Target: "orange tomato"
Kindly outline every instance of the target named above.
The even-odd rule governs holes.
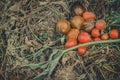
[[[102,34],[101,39],[104,40],[108,40],[109,39],[109,35],[106,33],[104,34]]]
[[[87,11],[83,13],[83,17],[85,20],[92,19],[96,19],[96,15],[92,12]]]
[[[110,38],[114,39],[119,37],[119,31],[117,29],[114,29],[110,30],[109,36],[110,34]]]
[[[78,54],[80,55],[84,55],[86,53],[87,47],[86,46],[82,46],[78,48]]]
[[[70,21],[72,26],[75,28],[80,29],[83,24],[84,20],[81,16],[75,16],[70,20],[72,21]]]
[[[96,28],[92,29],[92,32],[91,33],[93,37],[99,37],[100,35],[100,33],[98,29]]]
[[[83,43],[90,42],[92,41],[91,36],[86,32],[82,32],[78,35],[78,39],[79,43]]]
[[[96,21],[96,28],[100,30],[103,30],[105,28],[106,24],[104,20],[100,20]]]
[[[63,33],[64,34],[69,33],[67,32],[71,29],[70,24],[70,22],[64,19],[62,19],[58,21],[56,25],[56,31],[59,32]]]
[[[70,48],[77,45],[77,40],[75,39],[69,39],[65,44],[66,49],[67,48]]]
[[[78,5],[74,7],[73,12],[76,16],[77,15],[81,16],[83,13],[83,8],[79,5]]]
[[[77,39],[78,37],[78,35],[80,31],[77,29],[74,28],[70,30],[66,36],[67,41],[68,40],[71,39]]]

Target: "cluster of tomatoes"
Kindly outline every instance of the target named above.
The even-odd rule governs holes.
[[[70,48],[79,44],[81,44],[93,41],[106,40],[108,40],[110,38],[114,39],[118,38],[119,32],[117,29],[113,29],[109,31],[111,32],[107,33],[102,33],[100,32],[106,28],[106,22],[104,20],[100,19],[101,20],[96,20],[96,16],[93,12],[89,11],[84,11],[81,6],[75,6],[74,11],[73,11],[75,15],[72,17],[70,21],[69,21],[65,19],[61,19],[57,22],[56,27],[56,31],[62,33],[66,35],[66,41],[65,46],[66,48]],[[83,46],[78,48],[78,52],[80,55],[84,55],[86,53],[87,47],[88,46]]]

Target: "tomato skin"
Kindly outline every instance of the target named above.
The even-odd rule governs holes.
[[[66,38],[67,40],[72,39],[77,39],[78,37],[78,35],[80,31],[77,29],[74,28],[72,29],[67,33]]]
[[[68,48],[70,48],[77,45],[77,40],[75,39],[71,39],[67,40],[67,42],[65,43],[65,47]]]
[[[76,5],[73,10],[73,13],[78,16],[81,16],[83,13],[83,9],[80,5]]]
[[[102,40],[98,37],[94,38],[94,41],[98,41]]]
[[[100,35],[100,33],[98,29],[97,28],[93,28],[95,29],[92,29],[91,33],[93,37],[99,37]]]
[[[86,32],[82,32],[78,35],[78,39],[79,43],[83,43],[90,42],[92,41],[91,36]]]
[[[96,19],[96,16],[93,12],[87,11],[83,13],[83,17],[85,20],[92,19]]]
[[[110,34],[109,32],[110,38],[115,39],[119,37],[119,31],[117,29],[114,29],[110,30]]]
[[[72,17],[70,21],[72,26],[75,28],[80,29],[82,27],[84,20],[81,16],[75,16],[73,17]]]
[[[100,20],[96,21],[96,28],[100,30],[103,30],[105,28],[106,24],[104,20]]]
[[[87,47],[86,46],[82,46],[78,48],[78,54],[80,55],[84,55],[86,53]]]
[[[109,39],[109,35],[106,33],[104,34],[102,34],[101,39],[104,40],[108,40]]]
[[[64,34],[68,33],[71,28],[70,26],[70,22],[64,19],[60,19],[56,24],[56,31]]]
[[[83,23],[83,27],[82,28],[87,32],[91,32],[91,31],[95,26],[94,22],[95,24],[95,20],[93,19],[89,19],[87,20]]]

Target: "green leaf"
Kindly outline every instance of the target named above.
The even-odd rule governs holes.
[[[63,54],[62,55],[62,51],[57,51],[54,55],[50,56],[52,57],[52,61],[49,62],[49,66],[50,64],[49,69],[49,74],[50,76],[57,65],[59,61]]]
[[[43,80],[48,74],[48,69],[44,71],[36,76],[32,79],[29,80]]]
[[[39,68],[43,69],[47,68],[48,64],[46,63],[39,63],[35,64],[30,64],[24,67],[30,67],[28,68],[35,69]]]

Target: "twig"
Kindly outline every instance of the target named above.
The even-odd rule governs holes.
[[[102,75],[104,79],[104,80],[108,80],[107,79],[104,74],[103,74],[101,69],[97,66],[97,67]]]
[[[42,39],[40,39],[35,35],[30,26],[30,19],[29,17],[27,24],[30,31],[35,38],[39,41],[40,41],[41,44],[45,44],[40,40]]]
[[[82,65],[84,70],[89,77],[89,80],[93,80],[93,79],[89,73],[88,72],[84,64],[84,63],[83,59],[79,57],[79,58],[83,60],[81,60],[81,65]]]

